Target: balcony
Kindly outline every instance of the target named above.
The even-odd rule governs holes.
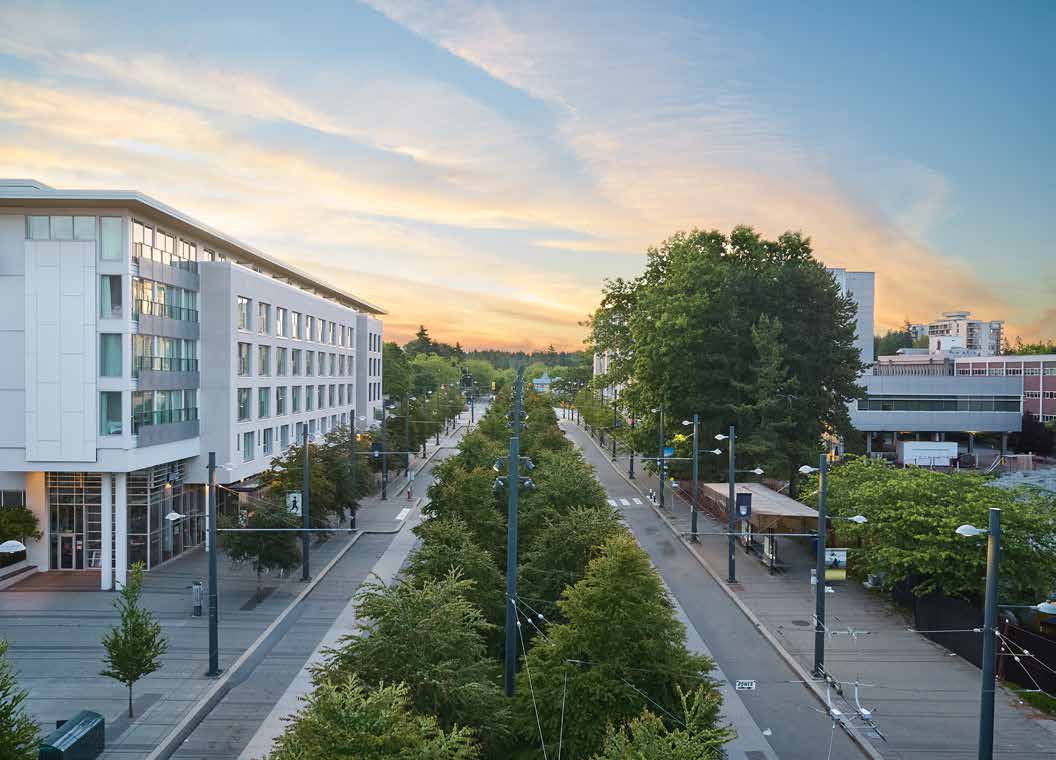
[[[199,290],[198,262],[179,259],[175,254],[137,242],[133,247],[132,259],[134,272],[144,278],[192,290]]]
[[[138,390],[171,390],[200,387],[200,378],[197,359],[189,359],[169,357],[143,356],[133,356],[133,377],[138,378]]]
[[[198,323],[198,310],[140,299],[133,302],[133,319],[138,322],[140,333],[174,338],[197,339],[200,335],[200,327]]]
[[[132,415],[132,433],[138,436],[138,447],[144,447],[193,438],[199,436],[198,408],[193,408],[138,412]]]

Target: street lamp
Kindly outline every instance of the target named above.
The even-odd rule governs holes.
[[[658,469],[659,491],[659,508],[663,510],[664,504],[664,483],[666,470],[666,466],[664,446],[664,417],[663,404],[651,410],[654,414],[659,412],[659,436]]]
[[[719,434],[714,435],[715,441],[729,440],[728,489],[728,504],[727,508],[728,516],[728,583],[736,583],[735,530],[735,455],[736,435],[735,426],[731,425],[729,429],[729,435]]]
[[[969,538],[987,534],[987,563],[983,636],[983,648],[980,721],[978,748],[978,760],[991,760],[993,756],[995,678],[995,650],[997,603],[997,595],[1001,532],[1000,521],[1001,509],[989,508],[989,529],[982,529],[967,524],[959,526],[954,532],[958,535]],[[1047,604],[1056,610],[1056,605]]]
[[[691,500],[691,541],[698,542],[698,519],[697,508],[699,483],[698,479],[699,473],[699,449],[698,444],[699,422],[699,415],[695,413],[692,420],[683,420],[682,425],[692,425],[693,454],[692,461],[692,474],[693,480]]]
[[[813,675],[821,678],[824,674],[825,618],[825,551],[827,510],[826,512],[828,459],[826,454],[820,454],[819,467],[804,465],[797,470],[804,475],[819,472],[819,493],[815,580],[815,621],[814,666]],[[859,514],[852,517],[835,519],[845,519],[860,525],[867,522],[867,518]]]

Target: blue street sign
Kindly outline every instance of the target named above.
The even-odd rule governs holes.
[[[675,453],[675,449],[672,447],[665,447],[663,450],[663,455],[666,457],[673,457]]]

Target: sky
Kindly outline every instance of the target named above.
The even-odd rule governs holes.
[[[1056,338],[1056,255],[1051,236],[1056,200],[1056,54],[1050,38],[1056,23],[1054,3],[900,2],[547,2],[473,3],[460,0],[281,3],[260,2],[90,3],[0,2],[0,176],[34,178],[56,187],[136,189],[387,309],[386,336],[403,342],[423,322],[435,338],[474,347],[580,348],[605,278],[634,276],[643,270],[646,250],[677,231],[750,225],[769,237],[797,229],[812,238],[816,254],[826,265],[877,272],[876,317],[880,330],[966,308],[982,319],[1005,319],[1007,335]]]

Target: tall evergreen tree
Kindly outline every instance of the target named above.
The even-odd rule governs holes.
[[[158,670],[161,666],[161,658],[168,649],[168,642],[162,631],[161,626],[150,611],[141,605],[142,586],[144,567],[141,562],[130,567],[126,585],[120,590],[115,606],[120,614],[120,624],[110,629],[104,637],[102,642],[105,652],[104,660],[105,668],[100,674],[114,679],[128,687],[128,715],[133,718],[133,685],[142,678]]]
[[[24,704],[28,696],[26,691],[19,689],[11,663],[5,657],[9,645],[6,640],[0,640],[0,757],[4,760],[34,760],[37,756],[38,726],[26,713]]]

